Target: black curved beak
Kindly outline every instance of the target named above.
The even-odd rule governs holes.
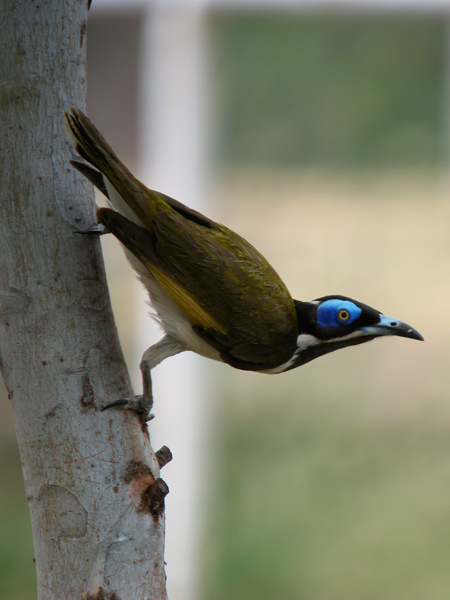
[[[408,338],[417,340],[424,341],[423,336],[415,329],[409,325],[403,322],[385,315],[380,315],[380,321],[375,325],[366,328],[367,333],[372,334],[377,336],[390,335]]]

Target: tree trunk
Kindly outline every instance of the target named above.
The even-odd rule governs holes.
[[[111,310],[99,242],[95,236],[77,235],[74,231],[87,228],[95,221],[92,187],[69,166],[72,150],[65,138],[62,111],[72,105],[85,109],[85,65],[87,2],[79,0],[0,0],[0,117],[1,186],[0,193],[0,365],[10,399],[20,451],[33,531],[39,600],[84,599],[166,599],[164,567],[164,483],[159,478],[159,464],[150,447],[147,431],[135,414],[116,410],[98,411],[105,403],[132,394]]]

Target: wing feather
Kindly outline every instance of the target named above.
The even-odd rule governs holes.
[[[253,246],[231,230],[212,222],[205,226],[170,209],[156,211],[150,231],[137,225],[111,209],[100,209],[97,214],[99,219],[140,261],[189,320],[195,332],[220,353],[224,361],[238,368],[251,370],[270,369],[289,359],[294,351],[297,337],[297,319],[293,301],[285,285],[271,266]]]

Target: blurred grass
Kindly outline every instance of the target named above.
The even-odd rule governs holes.
[[[446,21],[439,17],[385,15],[365,17],[347,13],[343,15],[280,12],[276,13],[231,13],[216,20],[214,32],[216,57],[215,72],[220,74],[217,84],[219,135],[222,160],[229,164],[260,164],[283,166],[313,165],[349,167],[436,164],[441,147],[442,90],[447,29]]]
[[[341,391],[335,400],[339,406],[339,412],[290,415],[287,409],[263,406],[260,411],[228,432],[225,427],[215,519],[216,561],[206,598],[263,599],[267,598],[378,599],[445,598],[449,586],[450,532],[449,514],[450,486],[448,470],[449,439],[447,434],[425,427],[364,428],[346,420],[349,406]],[[290,400],[287,395],[279,399],[278,403]]]

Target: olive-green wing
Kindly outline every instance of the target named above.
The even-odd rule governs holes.
[[[148,269],[169,296],[188,318],[197,334],[220,352],[225,361],[239,368],[256,370],[272,368],[287,360],[294,352],[297,333],[296,313],[292,299],[286,287],[274,270],[254,247],[245,240],[227,228],[209,221],[207,226],[186,218],[181,214],[168,210],[156,211],[151,232],[135,225],[113,211],[102,209],[98,214],[100,220]]]

